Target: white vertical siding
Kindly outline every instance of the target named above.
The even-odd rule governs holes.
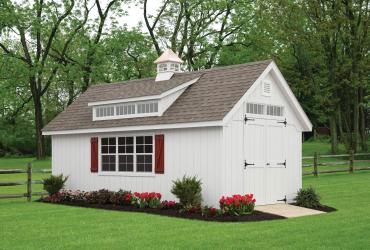
[[[89,191],[104,188],[112,190],[116,190],[121,189],[142,192],[147,191],[153,191],[162,193],[164,199],[172,199],[176,198],[170,192],[173,180],[181,177],[185,174],[192,176],[197,175],[202,181],[204,203],[216,206],[221,193],[221,186],[219,185],[221,176],[221,142],[222,128],[195,128],[191,129],[179,129],[160,131],[155,134],[165,134],[165,173],[152,176],[115,176],[99,175],[99,173],[90,173],[90,138],[96,136],[118,135],[118,133],[110,134],[70,135],[58,135],[52,136],[52,168],[53,174],[57,174],[62,173],[69,176],[66,188],[71,189],[76,189]],[[136,133],[126,133],[126,135],[140,135],[140,131]]]
[[[302,166],[301,161],[302,139],[302,128],[297,118],[290,105],[287,101],[285,96],[278,85],[275,78],[269,73],[265,79],[271,82],[271,96],[264,96],[262,93],[262,86],[257,86],[253,92],[249,94],[247,102],[271,104],[275,105],[284,106],[284,117],[278,117],[267,116],[264,118],[282,120],[286,117],[288,124],[285,128],[287,137],[285,142],[287,163],[289,163],[286,173],[287,189],[287,198],[290,202],[295,196],[297,191],[302,185]],[[236,112],[227,124],[223,129],[223,149],[224,155],[223,159],[222,180],[222,190],[223,194],[228,195],[244,192],[246,184],[244,165],[243,138],[243,130],[245,129],[244,120],[244,104]],[[254,84],[262,84],[260,82]],[[253,181],[258,182],[258,180]]]

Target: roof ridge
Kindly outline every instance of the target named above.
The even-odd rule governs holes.
[[[208,69],[203,69],[194,71],[178,72],[174,74],[180,76],[182,75],[199,74],[203,75],[204,73],[209,72],[221,70],[226,70],[232,68],[242,67],[245,66],[261,64],[274,61],[272,59],[268,59],[266,60],[256,61],[247,63],[230,65],[224,66],[218,66]],[[143,81],[149,80],[153,80],[156,78],[154,77],[148,77],[144,78],[134,79],[128,80],[115,82],[107,83],[102,82],[91,86],[91,88],[95,88],[100,87],[113,85],[118,84],[125,84]]]
[[[199,73],[213,71],[228,69],[233,68],[246,66],[253,65],[261,64],[269,62],[269,63],[273,61],[273,59],[268,59],[266,60],[256,61],[247,63],[237,64],[222,66],[216,66],[212,68],[208,69],[203,69],[195,71],[191,71],[185,72],[175,73],[178,74],[183,74],[199,72]]]

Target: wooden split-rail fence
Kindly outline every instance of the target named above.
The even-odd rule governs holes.
[[[353,173],[355,171],[370,170],[370,166],[355,166],[355,163],[370,163],[370,153],[359,153],[355,154],[351,150],[349,154],[331,155],[319,155],[316,151],[313,156],[308,156],[302,157],[303,162],[302,166],[304,171],[307,168],[312,168],[314,171],[304,172],[303,170],[303,175],[312,175],[317,176],[320,174],[332,173],[345,172]],[[5,186],[27,185],[27,193],[7,194],[0,194],[0,199],[5,198],[15,198],[26,197],[28,201],[31,201],[33,195],[47,195],[47,192],[32,192],[32,184],[43,184],[43,180],[32,180],[32,173],[51,173],[51,169],[43,169],[33,170],[31,163],[27,164],[27,169],[0,169],[0,174],[13,174],[26,173],[27,179],[24,181],[0,181],[0,187]],[[344,167],[333,169],[335,166],[344,166]],[[305,162],[312,159],[312,163],[307,163]],[[337,159],[341,159],[338,161],[330,161],[333,159]],[[367,159],[355,159],[358,158],[365,158]],[[330,159],[328,161],[323,159]],[[323,167],[326,169],[319,169]]]
[[[302,163],[303,170],[306,168],[313,168],[313,171],[309,172],[303,172],[303,175],[311,175],[318,176],[319,174],[330,173],[347,172],[352,173],[355,171],[370,170],[370,166],[355,166],[355,163],[370,163],[370,158],[369,160],[370,153],[355,153],[351,150],[349,154],[329,155],[319,155],[316,151],[313,156],[308,156],[302,157],[302,160],[312,160],[312,163]],[[324,171],[319,169],[325,166]],[[335,161],[331,159],[340,159]],[[365,158],[367,159],[357,159],[360,158]],[[328,161],[323,159],[330,159]]]
[[[46,169],[34,170],[32,169],[32,165],[33,164],[29,163],[26,170],[22,169],[0,169],[0,174],[13,174],[26,173],[27,179],[24,181],[0,181],[0,187],[2,186],[6,186],[27,185],[27,192],[25,193],[9,194],[0,194],[0,199],[5,198],[14,198],[27,197],[27,201],[31,201],[33,195],[47,195],[47,192],[33,192],[32,189],[32,184],[43,184],[43,180],[32,180],[32,173],[51,173],[51,169]]]

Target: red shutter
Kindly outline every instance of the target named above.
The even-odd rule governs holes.
[[[98,138],[96,137],[92,137],[91,140],[91,172],[94,173],[98,172]]]
[[[163,174],[164,172],[164,135],[162,134],[158,135],[155,135],[155,173],[159,174]]]

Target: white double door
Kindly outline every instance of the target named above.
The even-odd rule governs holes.
[[[245,193],[253,193],[259,205],[280,203],[284,202],[287,191],[287,170],[288,166],[286,160],[286,149],[285,145],[287,140],[286,124],[282,123],[284,120],[272,120],[250,117],[245,124],[244,135],[244,156],[245,162],[243,184]]]

